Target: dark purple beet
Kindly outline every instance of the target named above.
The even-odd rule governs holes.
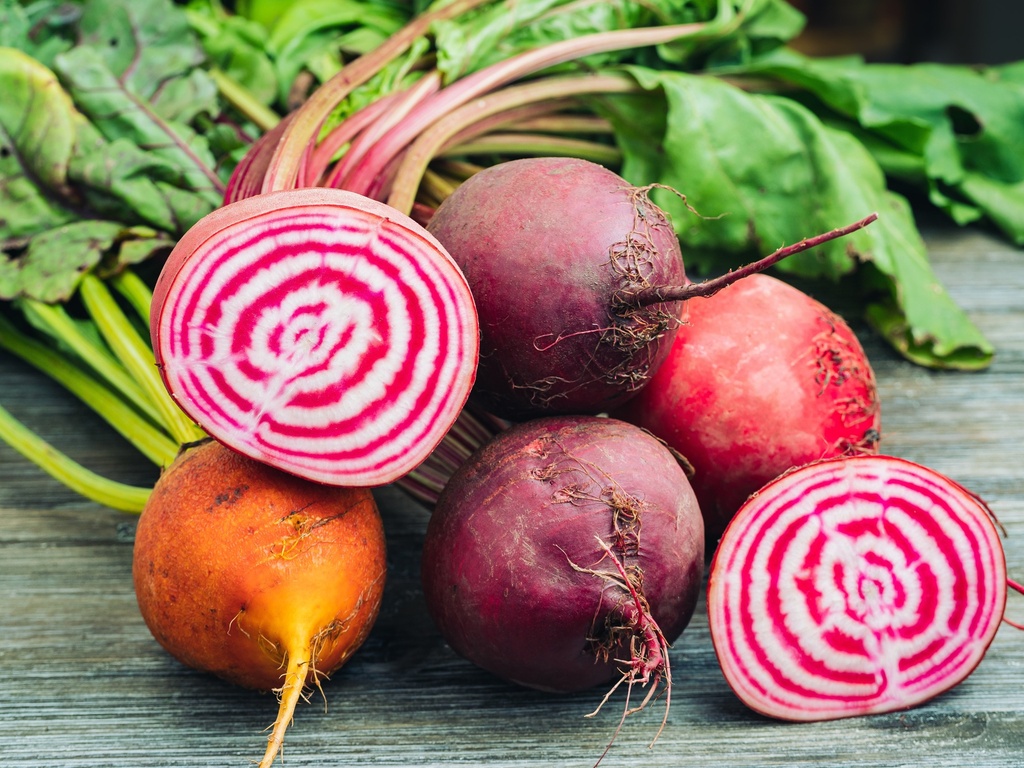
[[[444,638],[458,654],[507,681],[542,690],[575,692],[622,677],[628,682],[669,683],[667,647],[686,628],[696,604],[704,567],[704,539],[701,515],[692,489],[674,455],[649,433],[618,420],[587,416],[541,418],[512,427],[481,448],[456,472],[442,494],[428,525],[423,554],[423,582],[428,609]],[[632,665],[617,660],[633,658]]]
[[[457,261],[470,283],[481,320],[481,357],[474,399],[487,410],[512,420],[562,413],[600,413],[631,397],[652,375],[671,346],[681,305],[677,302],[628,307],[615,299],[619,293],[686,282],[678,239],[667,216],[649,200],[646,193],[600,165],[575,158],[531,158],[492,165],[461,184],[433,215],[428,227]]]

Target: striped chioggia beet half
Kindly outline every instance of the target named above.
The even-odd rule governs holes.
[[[474,382],[478,349],[478,324],[472,295],[461,271],[441,245],[419,225],[389,206],[344,190],[310,188],[267,193],[228,204],[201,220],[179,241],[163,269],[154,290],[151,330],[155,353],[166,386],[181,408],[214,438],[248,456],[309,479],[336,485],[375,486],[394,481],[421,463],[455,421]]]
[[[999,527],[987,506],[978,497],[940,473],[906,460],[882,454],[829,459],[802,467],[773,480],[744,504],[724,533],[711,565],[707,593],[708,615],[713,643],[726,680],[744,704],[763,714],[784,720],[817,721],[907,709],[926,701],[963,681],[978,666],[1003,619],[1008,583]]]

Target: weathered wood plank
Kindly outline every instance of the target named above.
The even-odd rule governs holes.
[[[132,766],[245,766],[258,757],[276,706],[272,696],[237,689],[179,666],[153,642],[136,609],[130,581],[132,517],[83,501],[0,444],[0,756],[6,766]],[[596,705],[600,691],[557,697],[505,686],[452,655],[434,630],[422,604],[418,587],[419,549],[427,513],[393,488],[378,493],[389,531],[391,571],[384,612],[365,648],[324,687],[326,703],[317,696],[300,710],[286,741],[283,766],[593,765],[613,730],[623,701],[617,697],[594,719],[582,717]],[[731,694],[717,668],[703,609],[671,653],[676,684],[668,726],[653,750],[646,747],[662,716],[658,705],[628,721],[604,764],[608,766],[805,765],[869,768],[912,766],[1018,768],[1024,754],[1024,634],[1004,625],[976,674],[956,689],[910,712],[810,725],[779,724],[748,712]],[[939,230],[928,239],[939,276],[999,349],[993,369],[977,374],[923,371],[902,361],[861,327],[883,391],[884,450],[934,466],[986,497],[1010,533],[1005,544],[1013,578],[1024,580],[1024,336],[1024,254],[980,232]],[[100,471],[130,482],[152,482],[155,470],[55,387],[8,357],[0,357],[0,402],[70,453]],[[1009,611],[1024,621],[1024,598],[1013,597]]]

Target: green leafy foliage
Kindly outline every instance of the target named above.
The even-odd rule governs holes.
[[[226,14],[206,2],[195,2],[187,7],[187,16],[192,27],[199,36],[211,62],[230,78],[248,91],[252,98],[267,108],[277,106],[277,99],[280,86],[277,73],[267,48],[268,30],[258,22],[239,16]]]
[[[606,2],[575,3],[564,0],[527,0],[508,5],[500,4],[489,5],[458,18],[436,24],[436,45],[438,53],[438,68],[450,81],[524,51],[554,42],[610,29],[634,27],[654,23],[651,7],[628,0],[610,0]],[[622,56],[604,56],[591,64],[613,61]]]
[[[278,17],[270,30],[267,49],[275,64],[282,99],[286,99],[289,90],[303,71],[309,72],[321,83],[338,72],[348,59],[371,50],[397,31],[408,19],[407,12],[387,3],[361,0],[301,0],[290,4]]]
[[[19,258],[0,261],[0,299],[10,300],[22,297],[48,303],[65,303],[74,293],[81,275],[89,271],[116,271],[125,266],[144,262],[156,254],[168,251],[173,244],[167,236],[143,227],[126,227],[119,222],[100,220],[78,220],[49,229],[32,238]]]
[[[787,261],[782,269],[802,278],[841,280],[860,289],[867,318],[907,357],[927,366],[977,368],[991,360],[991,348],[936,281],[908,205],[892,188],[919,187],[959,224],[986,219],[1024,245],[1024,63],[981,69],[935,65],[877,65],[850,58],[814,60],[786,47],[805,19],[785,0],[496,0],[435,27],[337,107],[325,130],[371,101],[405,86],[427,66],[437,66],[450,83],[473,71],[549,43],[629,27],[704,22],[704,32],[668,44],[593,57],[561,67],[588,70],[629,69],[646,90],[639,94],[594,99],[587,108],[610,118],[609,151],[622,157],[620,171],[639,184],[660,183],[682,192],[703,216],[694,216],[673,193],[658,192],[659,201],[673,213],[692,270],[710,272],[878,210],[881,219],[865,231]],[[0,0],[0,75],[9,86],[0,105],[0,224],[2,295],[26,291],[36,274],[47,295],[64,295],[82,271],[150,252],[149,228],[172,239],[220,202],[221,184],[251,138],[351,59],[373,49],[428,3],[396,0],[248,0],[228,10],[217,0],[84,0],[79,3]],[[42,258],[32,239],[53,230],[43,242],[66,243],[67,280],[57,280],[58,267]],[[112,237],[82,237],[81,221],[117,225]]]
[[[6,83],[4,99],[0,99],[0,209],[0,239],[18,241],[44,229],[70,222],[75,216],[72,206],[74,195],[68,180],[68,167],[75,152],[78,132],[85,121],[61,87],[52,72],[29,56],[14,48],[0,48],[0,80]]]
[[[125,0],[95,0],[75,6],[37,3],[25,7],[6,4],[2,11],[10,22],[3,35],[9,46],[0,49],[0,77],[6,86],[0,109],[0,299],[26,296],[45,301],[63,301],[72,295],[81,275],[103,263],[109,268],[146,259],[221,203],[223,183],[216,170],[224,158],[214,153],[204,130],[224,109],[212,80],[203,68],[206,58],[181,9],[167,0],[136,3]],[[238,145],[218,144],[221,153]]]
[[[754,52],[775,48],[796,35],[803,25],[803,16],[782,0],[608,0],[585,2],[570,0],[518,0],[514,3],[494,3],[435,26],[438,68],[450,81],[520,53],[552,43],[601,32],[637,27],[700,23],[708,24],[705,33],[652,49],[639,49],[588,57],[583,64],[588,67],[607,66],[625,61],[653,66],[697,68],[717,60],[734,63],[745,60]]]
[[[409,20],[411,12],[407,4],[385,0],[309,0],[236,3],[236,14],[227,13],[217,0],[193,0],[187,4],[187,16],[214,65],[246,89],[251,96],[267,107],[281,112],[290,110],[314,87],[332,77],[352,58],[375,48]]]
[[[987,218],[1017,244],[1024,245],[1024,114],[1024,88],[1021,64],[984,68],[936,64],[895,65],[866,63],[856,58],[815,59],[783,49],[750,64],[745,73],[775,78],[805,90],[805,101],[825,119],[853,122],[845,128],[860,137],[875,155],[890,178],[925,189],[931,201],[960,225]]]

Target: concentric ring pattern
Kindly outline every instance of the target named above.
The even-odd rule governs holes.
[[[169,283],[158,324],[158,356],[167,387],[183,409],[215,438],[248,455],[310,479],[336,484],[372,486],[390,482],[416,467],[438,443],[465,403],[476,369],[477,329],[472,297],[458,267],[430,237],[403,222],[352,207],[321,204],[270,209],[218,229],[189,254]]]
[[[980,661],[1000,624],[1006,599],[1006,567],[999,535],[986,507],[972,494],[938,473],[913,463],[887,456],[863,456],[812,464],[775,480],[746,503],[723,536],[711,569],[708,590],[709,620],[715,649],[729,684],[748,706],[765,714],[790,720],[821,720],[901,709],[919,704],[964,680]]]

